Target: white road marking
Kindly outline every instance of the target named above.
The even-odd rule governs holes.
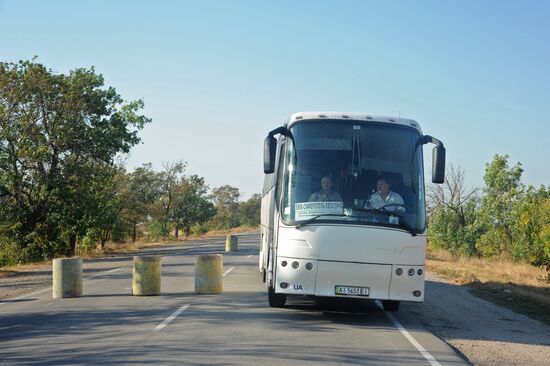
[[[226,272],[225,270],[225,273],[223,273],[223,277],[224,277],[236,268],[234,267],[229,268]]]
[[[384,311],[385,314],[390,320],[393,324],[403,335],[422,355],[429,363],[430,365],[435,366],[441,366],[441,364],[421,345],[401,324],[390,312]],[[377,300],[375,302],[378,307],[383,310],[382,304]]]
[[[52,286],[44,289],[14,298],[9,298],[2,301],[0,301],[0,305],[4,304],[5,303],[13,302],[29,297],[43,293],[52,290]],[[83,280],[88,280],[100,276],[107,274],[113,273],[117,271],[121,270],[128,267],[119,267],[92,275],[84,277]]]
[[[84,280],[88,280],[97,277],[112,273],[113,273],[129,267],[119,267],[117,268],[116,268],[102,272],[88,276],[84,277]]]
[[[36,295],[52,290],[52,287],[48,287],[48,288],[34,292],[24,295],[14,298],[7,299],[0,302],[0,306],[1,305],[5,303],[14,302],[31,296]]]
[[[251,258],[252,256],[253,255],[248,255],[247,258]]]
[[[184,311],[191,305],[187,304],[184,304],[177,310],[171,315],[158,325],[155,327],[153,331],[157,332],[161,330],[167,325]]]
[[[174,254],[170,256],[184,255],[183,254],[193,253],[194,249],[199,249],[212,244],[204,244],[202,245],[195,246],[181,250],[183,251],[172,253]]]

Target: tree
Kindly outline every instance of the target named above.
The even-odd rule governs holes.
[[[88,69],[81,68],[71,71],[68,75],[58,74],[33,60],[14,63],[0,63],[0,198],[2,205],[0,212],[1,230],[0,235],[16,242],[29,259],[50,257],[57,253],[74,254],[78,237],[84,235],[90,222],[88,207],[95,205],[93,190],[97,171],[113,165],[113,158],[120,153],[126,153],[140,141],[137,132],[151,120],[137,113],[144,106],[141,100],[125,102],[113,87],[105,87],[103,77],[92,68]]]
[[[212,198],[217,211],[216,215],[213,220],[215,225],[221,228],[230,229],[238,225],[238,201],[240,194],[239,189],[228,185],[224,185],[213,190],[212,194]]]
[[[252,226],[256,226],[260,224],[261,202],[261,194],[253,194],[247,201],[239,203],[239,210],[238,208],[239,216],[239,220],[242,225]]]
[[[145,223],[150,216],[151,218],[152,207],[156,201],[162,196],[161,185],[161,178],[159,174],[153,170],[151,163],[147,163],[135,169],[132,173],[128,174],[128,183],[126,187],[127,195],[127,203],[122,213],[131,227],[132,242],[135,242],[137,238],[137,228],[140,223]]]
[[[175,203],[175,199],[178,191],[180,189],[187,163],[181,160],[177,161],[167,162],[163,163],[163,170],[159,174],[159,178],[161,189],[161,193],[159,201],[159,210],[157,214],[160,223],[161,235],[165,238],[169,234],[170,228],[170,224],[173,219],[173,212]]]
[[[184,231],[186,236],[189,236],[191,227],[196,224],[203,223],[210,219],[214,216],[215,212],[214,206],[208,199],[207,194],[208,186],[206,186],[204,178],[200,177],[196,175],[192,175],[182,181],[176,195],[173,215],[176,227],[176,239],[178,236],[178,229],[181,227]]]
[[[475,244],[479,234],[474,224],[479,200],[477,188],[466,189],[464,183],[465,172],[459,165],[456,169],[451,163],[447,169],[445,183],[442,185],[430,185],[427,190],[429,219],[428,238],[430,245],[449,250],[454,253],[458,253],[472,255],[478,255]]]
[[[466,189],[464,184],[465,172],[459,165],[456,169],[453,164],[450,164],[446,171],[444,184],[433,184],[429,186],[427,191],[428,201],[428,212],[432,213],[440,207],[446,207],[455,212],[459,219],[461,225],[466,225],[466,217],[465,210],[469,201],[476,200],[479,189],[475,188]]]
[[[522,198],[517,204],[513,213],[512,230],[514,240],[510,249],[510,253],[513,258],[527,262],[533,265],[546,267],[550,272],[550,189],[543,186],[536,189],[530,185],[526,190]]]
[[[523,170],[519,162],[511,168],[508,163],[509,155],[495,155],[491,163],[487,164],[484,177],[485,185],[483,192],[482,202],[476,224],[484,231],[476,246],[483,254],[488,256],[503,253],[509,253],[514,240],[513,224],[516,205],[522,199],[524,192],[524,188],[520,181]]]

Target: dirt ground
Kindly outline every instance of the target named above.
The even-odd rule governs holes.
[[[550,327],[540,322],[476,297],[465,287],[452,284],[428,274],[426,284],[426,293],[425,302],[420,304],[404,304],[406,308],[418,317],[429,330],[444,340],[475,365],[550,365]],[[20,270],[3,271],[0,277],[0,300],[12,299],[51,287],[51,266],[47,264],[27,266]],[[129,264],[133,254],[120,254],[102,258],[88,259],[84,261],[84,277]],[[192,246],[192,241],[186,243]]]
[[[467,287],[451,284],[428,274],[426,283],[425,302],[421,304],[411,304],[407,305],[412,312],[419,317],[429,330],[444,340],[461,353],[474,365],[550,365],[550,327],[542,323],[474,296]]]

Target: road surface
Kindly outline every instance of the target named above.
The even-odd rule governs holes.
[[[119,266],[84,276],[84,297],[69,299],[52,299],[51,290],[46,288],[25,296],[0,302],[0,363],[49,365],[114,364],[265,365],[348,365],[358,364],[381,365],[469,365],[444,342],[427,331],[405,305],[396,313],[384,313],[375,302],[314,300],[309,298],[289,298],[286,308],[269,308],[267,295],[258,270],[258,233],[239,235],[239,252],[224,253],[225,244],[224,238],[198,240],[191,246],[176,245],[148,250],[140,253],[162,255],[162,296],[131,297],[131,260],[120,261]],[[224,257],[224,293],[219,295],[194,295],[194,257],[206,253],[223,253]]]

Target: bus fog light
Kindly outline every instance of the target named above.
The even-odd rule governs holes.
[[[418,269],[417,272],[417,273],[419,276],[423,274],[423,270],[422,269]]]
[[[413,295],[416,297],[420,297],[421,295],[421,291],[417,290],[413,292]]]
[[[288,283],[284,282],[282,282],[281,281],[280,286],[282,289],[286,289],[288,287]]]
[[[292,262],[292,265],[291,265],[293,269],[297,269],[299,267],[299,263],[296,261]]]
[[[307,270],[311,270],[313,268],[313,264],[311,263],[307,263],[305,267]]]
[[[415,270],[412,268],[411,267],[408,271],[408,275],[411,276],[413,276],[415,274]]]
[[[282,261],[281,264],[282,267],[286,267],[288,263],[286,262],[288,261]]]
[[[395,275],[401,276],[403,273],[403,269],[401,268],[397,268],[395,273],[397,274]]]

